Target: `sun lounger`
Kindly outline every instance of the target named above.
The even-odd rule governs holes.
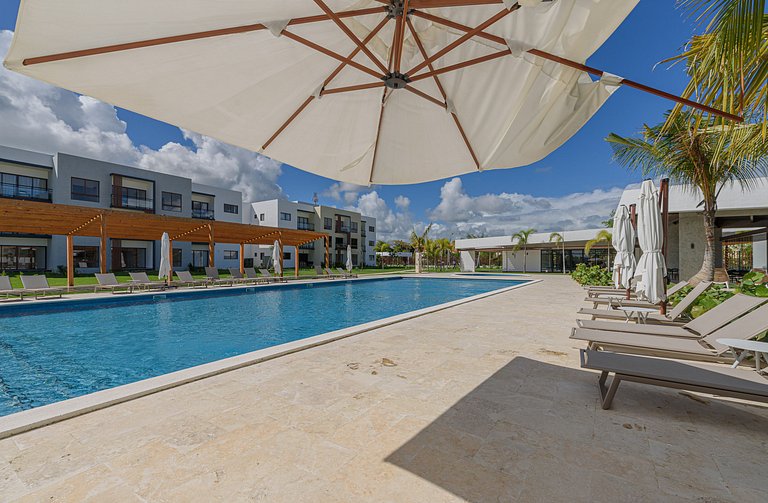
[[[179,282],[182,286],[193,287],[198,287],[202,286],[207,288],[210,282],[206,279],[202,280],[195,279],[189,271],[175,271],[175,274],[179,277]]]
[[[275,282],[287,282],[287,280],[286,279],[279,276],[274,276],[266,269],[259,269],[262,278],[268,281]]]
[[[60,299],[65,289],[49,287],[47,279],[44,275],[22,275],[21,278],[23,286],[25,291],[34,295],[35,299],[39,299],[41,296],[44,297],[49,294],[58,296]]]
[[[337,268],[337,270],[342,277],[349,278],[355,278],[358,276],[350,271],[343,270],[342,268]]]
[[[23,295],[26,290],[20,289],[14,289],[10,281],[10,276],[0,276],[0,295],[4,295],[6,299],[9,299],[18,296],[18,299],[13,300],[23,300]]]
[[[700,295],[713,284],[710,282],[701,282],[682,299],[678,303],[670,312],[665,315],[658,313],[653,313],[649,314],[646,320],[652,323],[664,323],[677,322],[680,318],[690,307]],[[582,308],[577,314],[591,316],[593,320],[597,318],[628,320],[624,311],[615,309],[592,309]],[[621,303],[622,307],[627,303]]]
[[[233,281],[237,283],[245,284],[248,283],[255,283],[255,280],[248,278],[243,275],[238,268],[228,268],[229,272]]]
[[[681,326],[665,324],[628,324],[609,321],[577,320],[577,325],[581,328],[597,330],[687,338],[699,338],[713,332],[763,304],[768,303],[768,298],[753,297],[741,294],[737,294],[693,320]]]
[[[256,283],[270,283],[273,279],[270,277],[265,279],[261,274],[257,273],[253,267],[248,268],[244,268],[246,278]]]
[[[657,356],[673,358],[721,362],[733,362],[733,357],[729,353],[729,347],[719,343],[717,339],[725,338],[747,340],[754,338],[768,330],[768,303],[698,339],[643,334],[580,328],[574,328],[570,339],[588,341],[588,349]]]
[[[343,277],[336,273],[333,273],[331,269],[327,267],[324,270],[328,278],[333,279],[341,277]]]
[[[612,286],[590,286],[585,288],[587,291],[589,296],[594,296],[591,294],[622,294],[626,295],[626,289],[618,289]],[[688,285],[688,281],[683,281],[676,284],[667,290],[667,296],[670,296],[679,291]],[[634,291],[631,291],[631,294],[634,294]]]
[[[235,281],[232,279],[227,279],[221,278],[216,267],[205,267],[206,276],[208,281],[213,285],[220,286],[233,286]]]
[[[585,350],[580,350],[581,368],[600,371],[598,382],[603,409],[610,409],[620,382],[626,381],[730,397],[759,402],[768,402],[768,378],[754,371],[701,363],[683,362],[649,357]],[[614,374],[609,385],[605,385],[610,374]]]
[[[131,282],[135,287],[143,289],[164,289],[167,287],[167,283],[164,281],[151,281],[148,276],[146,272],[128,272],[131,278]]]
[[[110,290],[114,295],[120,291],[124,293],[133,293],[133,285],[130,283],[125,283],[121,284],[117,279],[113,273],[96,273],[95,276],[97,280],[98,284],[94,286],[94,294],[100,290]]]

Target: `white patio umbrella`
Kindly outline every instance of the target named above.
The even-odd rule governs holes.
[[[9,69],[250,150],[316,174],[356,184],[405,184],[435,180],[469,172],[523,166],[544,158],[578,131],[621,84],[647,90],[639,84],[583,65],[633,9],[639,0],[237,0],[214,2],[207,0],[22,0],[13,43],[4,63]]]
[[[166,279],[169,281],[173,278],[170,278],[171,266],[169,258],[170,253],[170,241],[168,233],[164,232],[161,239],[161,258],[159,267],[158,272],[158,279]]]
[[[666,274],[666,264],[662,253],[663,231],[661,211],[659,207],[659,193],[651,180],[646,180],[642,184],[637,207],[637,232],[639,244],[643,252],[637,263],[635,274],[637,281],[636,292],[639,297],[647,299],[651,303],[655,304],[666,300],[666,292],[664,282]]]
[[[275,239],[273,247],[273,267],[275,275],[279,276],[282,272],[281,265],[281,253],[280,246],[279,242]]]
[[[616,288],[630,288],[631,279],[632,279],[636,265],[636,260],[634,255],[634,251],[636,235],[631,222],[628,208],[624,205],[620,205],[614,214],[612,234],[612,245],[616,251],[616,256],[614,262],[613,279]]]
[[[346,267],[347,271],[351,271],[353,267],[352,258],[352,252],[351,245],[347,245],[347,254]]]

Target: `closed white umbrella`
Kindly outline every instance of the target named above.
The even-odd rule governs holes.
[[[352,250],[351,245],[347,245],[347,254],[346,267],[347,271],[351,271],[353,267],[352,258]]]
[[[641,86],[595,69],[585,70],[583,64],[606,41],[640,0],[408,0],[407,16],[403,16],[403,1],[355,0],[231,0],[216,2],[205,0],[22,0],[13,43],[4,64],[12,70],[244,148],[328,178],[365,185],[418,183],[476,171],[523,166],[544,158],[578,131],[620,85]]]
[[[273,247],[273,267],[275,275],[279,276],[282,272],[281,265],[281,253],[279,241],[275,240]]]
[[[616,256],[614,262],[613,280],[616,288],[622,288],[629,289],[636,265],[636,260],[634,254],[634,250],[636,235],[631,223],[629,211],[625,205],[620,205],[617,209],[614,216],[612,234],[612,245],[616,251]]]
[[[168,233],[164,232],[161,239],[161,258],[159,267],[158,272],[158,279],[166,279],[170,281],[171,264],[169,259],[170,251],[170,241]]]
[[[659,207],[659,193],[651,180],[645,180],[642,185],[637,207],[637,229],[638,241],[643,253],[638,261],[635,273],[637,279],[636,294],[654,304],[667,300],[664,282],[666,274],[666,265],[662,251],[663,237],[663,231],[661,211]]]

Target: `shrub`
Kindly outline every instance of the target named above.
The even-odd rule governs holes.
[[[575,270],[571,274],[572,278],[581,285],[609,286],[613,284],[611,274],[609,270],[596,265],[594,266],[588,266],[585,264],[578,264]]]

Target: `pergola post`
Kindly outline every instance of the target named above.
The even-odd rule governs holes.
[[[107,271],[107,235],[106,220],[106,216],[102,213],[100,216],[100,273],[105,274]]]
[[[282,236],[281,234],[278,240],[279,255],[280,271],[280,277],[284,277],[284,249],[282,240]]]
[[[294,256],[294,267],[295,277],[298,278],[299,276],[299,246],[297,245],[293,248],[295,249]]]
[[[169,239],[169,258],[168,256],[169,264],[169,270],[168,274],[167,283],[170,287],[172,281],[173,281],[173,240]]]
[[[324,236],[325,252],[325,267],[328,268],[330,267],[329,262],[329,236]]]
[[[70,288],[74,286],[74,258],[73,235],[68,233],[66,236],[67,268],[67,284]]]
[[[214,259],[215,251],[214,235],[213,228],[212,224],[208,223],[208,238],[209,258],[208,263],[209,261],[209,267],[215,267]]]
[[[244,263],[245,259],[244,254],[245,248],[245,244],[241,242],[240,244],[239,255],[239,263],[240,273],[243,274],[245,273],[245,267]]]

